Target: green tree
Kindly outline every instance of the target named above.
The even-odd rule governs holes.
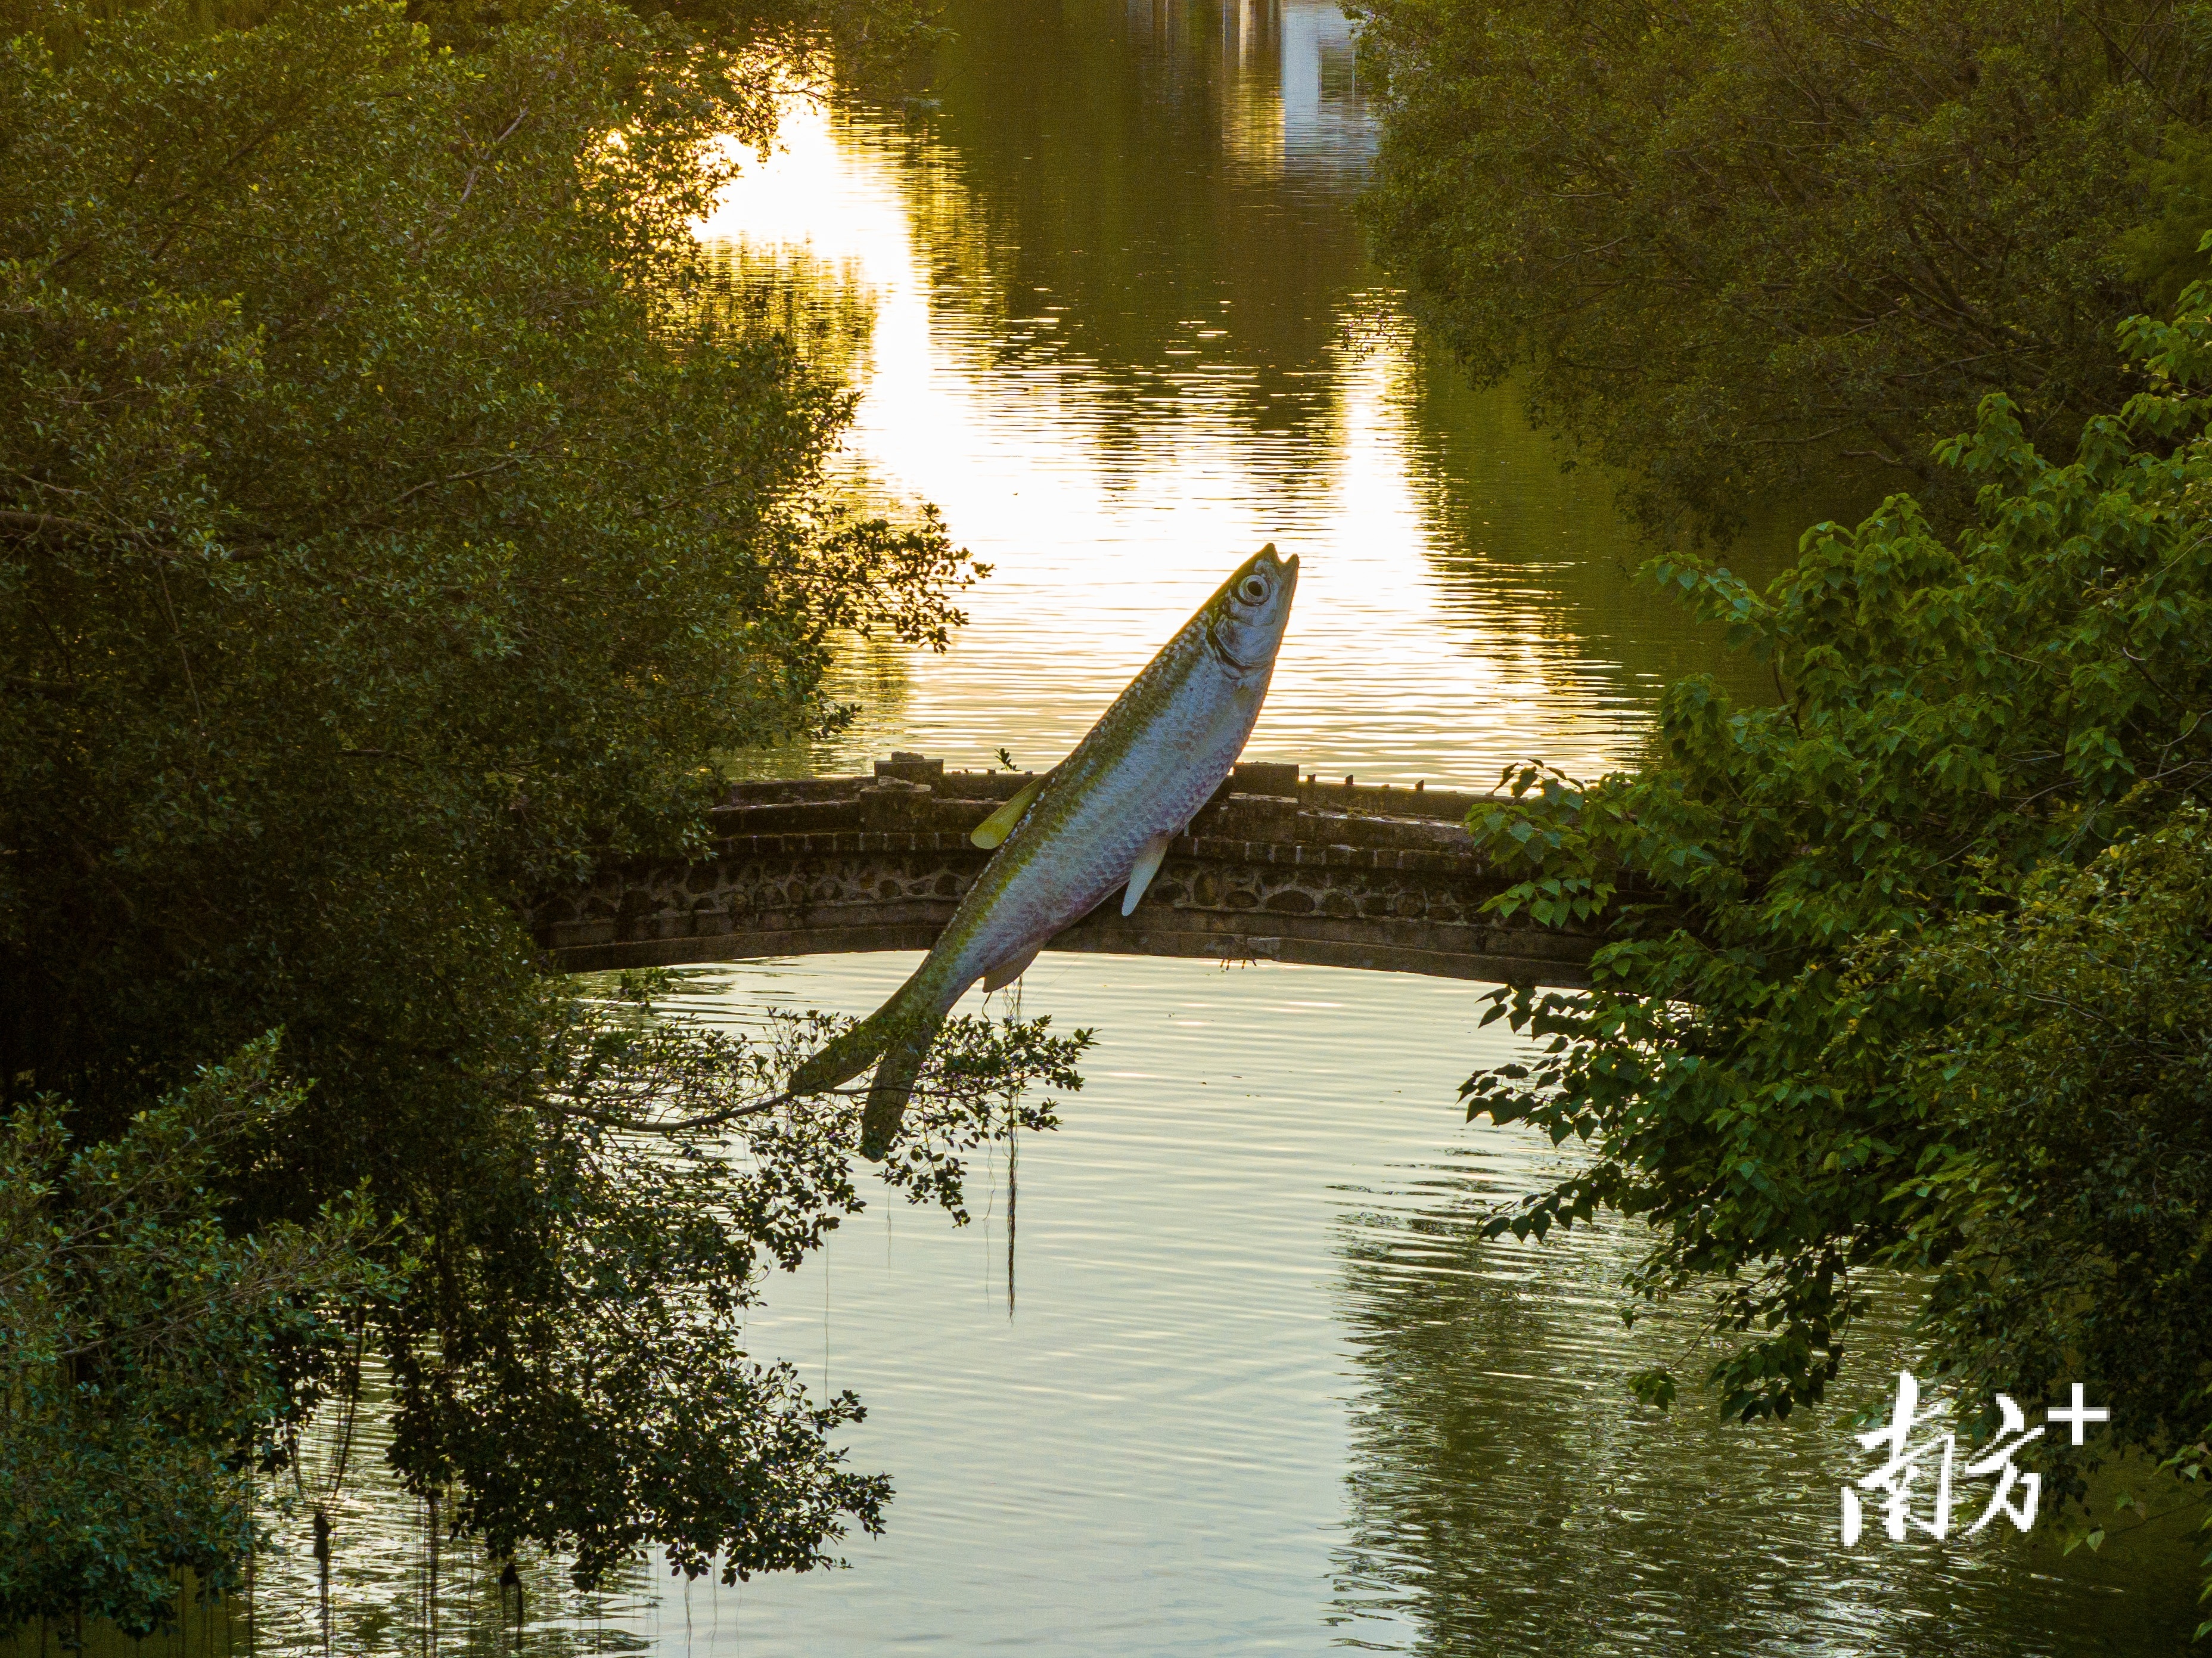
[[[1384,136],[1370,209],[1383,258],[1411,286],[1418,311],[1481,382],[1517,376],[1534,419],[1629,475],[1622,503],[1650,527],[1725,535],[1772,493],[1869,499],[1908,474],[1926,509],[1949,525],[1972,519],[1971,489],[1927,457],[1992,391],[2008,393],[2028,440],[2059,452],[2130,390],[2106,345],[2112,327],[2202,275],[2205,143],[2212,111],[2212,11],[2198,0],[1363,0],[1363,52],[1384,105]]]
[[[937,531],[840,521],[821,499],[817,470],[849,405],[775,342],[723,338],[679,298],[697,263],[685,228],[715,185],[714,134],[745,118],[685,41],[612,8],[576,5],[465,56],[439,55],[392,9],[297,8],[252,29],[170,39],[157,13],[94,26],[66,60],[21,36],[0,64],[0,313],[10,394],[0,404],[0,545],[6,546],[3,936],[24,994],[9,999],[0,1073],[53,1075],[135,1051],[173,1066],[180,1028],[246,1039],[270,1000],[353,999],[372,915],[435,932],[462,924],[476,895],[502,901],[606,853],[668,842],[666,825],[709,797],[708,754],[830,717],[816,695],[830,633],[858,624],[942,641],[964,564]]]
[[[611,1016],[541,975],[520,915],[528,899],[612,856],[694,850],[718,788],[714,753],[843,718],[819,689],[832,640],[848,629],[942,644],[974,568],[931,517],[904,527],[842,512],[822,477],[851,396],[722,303],[690,232],[741,144],[769,137],[778,88],[820,69],[836,37],[916,27],[909,6],[690,5],[648,15],[605,0],[479,7],[55,1],[0,12],[0,1090],[9,1104],[62,1096],[75,1144],[117,1142],[141,1103],[281,1024],[288,1072],[313,1085],[240,1154],[207,1165],[216,1216],[240,1247],[308,1226],[343,1193],[368,1192],[421,1271],[367,1306],[362,1337],[396,1377],[398,1470],[491,1545],[569,1548],[587,1582],[653,1538],[687,1570],[717,1553],[736,1571],[811,1564],[848,1522],[875,1524],[887,1487],[844,1469],[826,1436],[859,1412],[733,1351],[734,1310],[857,1201],[838,1168],[839,1108],[792,1121],[744,1051],[698,1035],[680,1064]],[[1079,1041],[1019,1027],[970,1034],[949,1066],[915,1192],[957,1206],[959,1146],[1025,1082],[1066,1072]],[[651,1099],[719,1090],[720,1120],[672,1130]],[[195,1455],[228,1467],[233,1418],[208,1415]],[[284,1412],[349,1381],[307,1367]],[[78,1593],[63,1576],[21,1603]]]
[[[2063,1394],[2065,1381],[2094,1378],[2124,1438],[2166,1454],[2190,1445],[2212,1410],[2212,818],[2191,802],[2147,834],[2109,847],[2081,869],[2056,860],[2031,875],[2001,912],[1966,915],[1899,955],[1899,985],[1944,1007],[1947,1023],[1906,1050],[1905,1083],[1934,1128],[1897,1197],[1905,1229],[1892,1256],[1926,1272],[1929,1337],[1970,1396],[2024,1386]]]
[[[276,1074],[273,1036],[207,1071],[106,1143],[71,1145],[62,1102],[42,1097],[18,1108],[7,1125],[0,1163],[0,1631],[35,1617],[103,1616],[133,1635],[155,1629],[173,1610],[174,1568],[191,1569],[213,1593],[233,1588],[258,1530],[251,1486],[255,1470],[280,1460],[283,1433],[345,1345],[346,1327],[371,1297],[396,1287],[367,1205],[351,1199],[328,1206],[307,1226],[277,1223],[242,1241],[224,1230],[214,1182],[226,1162],[252,1152],[304,1100]]]
[[[1553,922],[1600,917],[1610,931],[1587,997],[1503,991],[1492,1014],[1549,1040],[1537,1062],[1470,1078],[1468,1108],[1589,1143],[1582,1170],[1491,1224],[1527,1236],[1611,1207],[1647,1219],[1656,1236],[1631,1285],[1643,1301],[1710,1290],[1723,1409],[1749,1418],[1820,1399],[1838,1370],[1869,1267],[1932,1273],[1926,1339],[1965,1386],[2033,1397],[2062,1378],[2094,1386],[2115,1412],[2104,1448],[2185,1457],[2211,1409],[2212,1134],[2205,1112],[2212,1034],[2203,792],[2212,779],[2212,456],[2203,388],[2212,377],[2212,287],[2197,284],[2171,325],[2136,318],[2122,332],[2151,388],[2087,424],[2070,466],[2043,459],[2001,395],[1942,458],[1981,486],[1982,524],[1948,544],[1900,496],[1852,531],[1825,524],[1806,533],[1800,563],[1759,596],[1723,569],[1664,561],[1651,567],[1771,667],[1777,702],[1743,709],[1695,678],[1669,689],[1650,764],[1585,786],[1531,767],[1473,825],[1491,853],[1528,875],[1500,903]],[[1663,1403],[1675,1382],[1655,1372],[1641,1390]]]

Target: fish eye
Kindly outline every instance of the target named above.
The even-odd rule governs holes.
[[[1255,574],[1248,577],[1239,586],[1239,595],[1248,602],[1256,604],[1267,598],[1268,589],[1264,578]]]

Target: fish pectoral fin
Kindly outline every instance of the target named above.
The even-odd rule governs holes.
[[[988,816],[969,835],[971,844],[986,850],[997,847],[1013,829],[1053,774],[1049,771],[1033,779]]]
[[[1035,960],[1042,947],[1040,944],[994,966],[987,972],[982,981],[982,987],[987,993],[997,991],[1018,979]]]
[[[1129,876],[1121,914],[1126,917],[1133,913],[1158,871],[1173,839],[1173,830],[1163,830],[1146,840],[1139,852]]]

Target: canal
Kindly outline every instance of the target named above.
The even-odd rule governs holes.
[[[1833,1406],[1778,1428],[1722,1424],[1694,1390],[1666,1418],[1632,1406],[1625,1377],[1651,1363],[1699,1366],[1691,1316],[1621,1326],[1615,1288],[1637,1240],[1607,1224],[1540,1246],[1478,1240],[1480,1218],[1569,1157],[1528,1133],[1460,1121],[1455,1084],[1516,1051],[1500,1026],[1479,1030],[1482,987],[1382,975],[1047,954],[1018,987],[1023,1009],[1097,1032],[1085,1090],[1062,1102],[1064,1124],[980,1170],[969,1228],[884,1196],[754,1316],[747,1342],[866,1402],[850,1454],[896,1485],[885,1537],[850,1540],[850,1570],[726,1587],[639,1573],[580,1599],[548,1562],[526,1574],[524,1619],[473,1558],[430,1563],[418,1513],[376,1485],[373,1420],[349,1452],[372,1473],[340,1495],[327,1616],[301,1537],[262,1572],[256,1643],[270,1650],[408,1651],[447,1648],[811,1655],[1406,1653],[2140,1655],[2177,1651],[2193,1621],[2178,1541],[2062,1556],[2053,1528],[1841,1547],[1838,1490],[1863,1469],[1851,1418],[1884,1402],[1905,1339],[1895,1306],[1876,1320]],[[1584,774],[1632,762],[1668,679],[1705,671],[1755,697],[1759,680],[1628,576],[1640,554],[1613,517],[1609,485],[1528,428],[1512,387],[1471,392],[1432,353],[1364,248],[1355,207],[1376,131],[1344,15],[1321,0],[953,0],[953,39],[907,99],[790,108],[781,154],[752,164],[702,231],[731,290],[851,376],[860,400],[842,468],[856,499],[941,508],[955,537],[994,568],[945,655],[856,646],[838,683],[860,714],[834,741],[732,761],[754,772],[854,770],[896,746],[973,766],[1051,764],[1223,572],[1267,539],[1303,559],[1297,610],[1251,754],[1368,780],[1479,786],[1529,756]],[[910,956],[741,963],[686,975],[676,1006],[742,1026],[777,1005],[866,1012],[911,969]],[[1785,512],[1738,550],[1745,568],[1776,568],[1793,541]]]

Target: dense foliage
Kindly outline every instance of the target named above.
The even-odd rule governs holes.
[[[2191,803],[2146,835],[2110,847],[2081,870],[2056,860],[2031,876],[2003,913],[1966,915],[1902,956],[1900,983],[1945,1007],[1948,1023],[1906,1051],[1905,1085],[1942,1130],[1931,1138],[1899,1199],[1905,1229],[1895,1258],[1929,1269],[1930,1335],[1970,1398],[2028,1383],[2093,1376],[2118,1404],[2119,1432],[2155,1449],[2188,1445],[2211,1415],[2212,1299],[2206,1254],[2212,1223],[2212,817]]]
[[[104,1142],[72,1147],[60,1102],[40,1097],[14,1114],[0,1176],[0,1624],[100,1616],[136,1634],[174,1614],[178,1566],[191,1569],[204,1593],[232,1591],[287,1488],[302,1420],[319,1399],[339,1398],[349,1419],[373,1354],[395,1382],[395,1462],[450,1525],[502,1558],[527,1542],[567,1550],[583,1583],[655,1546],[687,1576],[812,1568],[851,1524],[880,1531],[889,1479],[850,1471],[828,1436],[865,1414],[851,1392],[813,1401],[788,1363],[753,1359],[742,1334],[769,1269],[793,1266],[862,1203],[850,1175],[858,1099],[786,1102],[776,1080],[832,1033],[822,1017],[777,1018],[764,1042],[649,1011],[659,979],[643,975],[599,1002],[544,992],[544,1071],[507,1079],[516,1102],[497,1126],[505,1178],[380,1224],[365,1193],[346,1193],[302,1225],[279,1219],[235,1236],[222,1199],[242,1169],[276,1159],[308,1094],[283,1079],[275,1035],[252,1044]],[[1072,1089],[1086,1036],[1053,1037],[1045,1021],[952,1021],[923,1076],[889,1183],[962,1219],[963,1157],[991,1137],[1053,1127],[1052,1102],[1021,1097],[1025,1081]]]
[[[179,1060],[178,1031],[224,1052],[282,1016],[327,1090],[326,1020],[412,992],[393,955],[438,956],[434,937],[507,926],[495,899],[646,843],[712,786],[708,755],[823,718],[813,699],[831,629],[872,623],[941,639],[963,564],[936,531],[835,521],[812,483],[848,404],[774,343],[720,338],[680,300],[696,258],[686,229],[718,176],[702,146],[749,113],[692,68],[687,51],[617,9],[579,3],[466,56],[435,55],[394,10],[301,7],[254,29],[167,39],[159,15],[100,26],[66,61],[21,37],[0,64],[0,324],[9,386],[0,403],[0,546],[6,550],[0,802],[9,852],[0,895],[10,978],[0,1072],[69,1078],[80,1109]]]
[[[1805,536],[1800,562],[1761,596],[1719,568],[1655,566],[1772,667],[1776,702],[1738,708],[1698,679],[1669,690],[1650,764],[1584,786],[1531,767],[1474,824],[1486,847],[1529,875],[1504,902],[1555,923],[1601,915],[1610,930],[1589,996],[1504,992],[1493,1012],[1551,1040],[1538,1062],[1471,1078],[1469,1107],[1590,1144],[1582,1170],[1493,1224],[1537,1236],[1610,1206],[1656,1229],[1632,1288],[1652,1300],[1710,1287],[1725,1351],[1712,1371],[1729,1411],[1749,1418],[1819,1399],[1838,1370],[1869,1266],[1929,1273],[1929,1343],[1971,1393],[2041,1400],[2064,1381],[2087,1383],[2114,1412],[2102,1448],[2185,1454],[2212,1413],[2212,896],[2203,797],[2212,775],[2212,453],[2203,389],[2212,378],[2212,286],[2197,285],[2172,325],[2137,319],[2124,331],[2151,388],[2087,426],[2073,465],[2044,459],[2002,396],[1942,459],[1981,485],[1982,525],[1949,543],[1900,496],[1853,531],[1824,524]],[[1663,1401],[1674,1381],[1655,1372],[1641,1386]]]
[[[808,1400],[789,1372],[750,1365],[727,1337],[757,1281],[849,1209],[834,1102],[805,1121],[751,1109],[775,1090],[744,1051],[695,1032],[672,1051],[539,976],[519,914],[527,897],[612,855],[682,852],[699,832],[717,751],[839,720],[819,690],[831,637],[848,629],[941,642],[973,568],[929,518],[908,528],[842,514],[822,483],[850,397],[720,303],[690,233],[739,143],[767,137],[779,88],[819,66],[838,27],[880,46],[920,27],[916,7],[690,4],[647,15],[607,0],[484,7],[10,0],[0,11],[0,1090],[33,1146],[127,1145],[142,1107],[282,1026],[286,1108],[205,1165],[211,1207],[179,1212],[249,1251],[312,1230],[345,1193],[380,1217],[375,1260],[397,1277],[364,1306],[362,1341],[395,1378],[399,1472],[497,1548],[530,1540],[572,1550],[586,1580],[653,1537],[687,1570],[805,1567],[848,1521],[874,1524],[885,1487],[843,1470],[826,1436],[858,1406]],[[946,1062],[913,1190],[957,1205],[957,1148],[1023,1082],[1066,1072],[1080,1039],[972,1030]],[[295,1357],[282,1384],[191,1415],[198,1467],[234,1469],[330,1376]],[[128,1571],[194,1563],[216,1582],[241,1533],[219,1491],[185,1539],[139,1535]],[[648,1133],[658,1093],[740,1089],[711,1125]],[[276,1336],[306,1355],[333,1311],[311,1297]],[[105,1593],[62,1575],[10,1606]]]
[[[109,1142],[71,1146],[60,1102],[40,1098],[14,1115],[0,1157],[0,1630],[34,1617],[106,1616],[133,1634],[156,1627],[175,1594],[172,1567],[189,1567],[211,1591],[232,1588],[258,1525],[250,1483],[255,1466],[275,1461],[283,1430],[295,1420],[303,1382],[327,1375],[345,1347],[345,1327],[368,1299],[393,1287],[370,1213],[355,1199],[331,1205],[306,1226],[278,1223],[243,1241],[226,1233],[211,1181],[301,1107],[302,1094],[280,1079],[271,1039],[202,1074]]]
[[[1535,419],[1628,473],[1624,502],[1650,525],[1725,533],[1772,490],[1871,499],[1909,473],[1927,511],[1949,525],[1972,518],[1971,494],[1928,458],[1935,442],[1971,424],[1980,398],[2005,391],[2030,442],[2063,453],[2092,414],[2117,407],[2130,388],[2108,349],[2111,327],[2136,311],[2166,308],[2205,264],[2195,244],[2212,214],[2212,10],[2200,0],[1364,0],[1363,52],[1386,109],[1373,212],[1384,258],[1410,285],[1419,310],[1480,380],[1517,375]]]

